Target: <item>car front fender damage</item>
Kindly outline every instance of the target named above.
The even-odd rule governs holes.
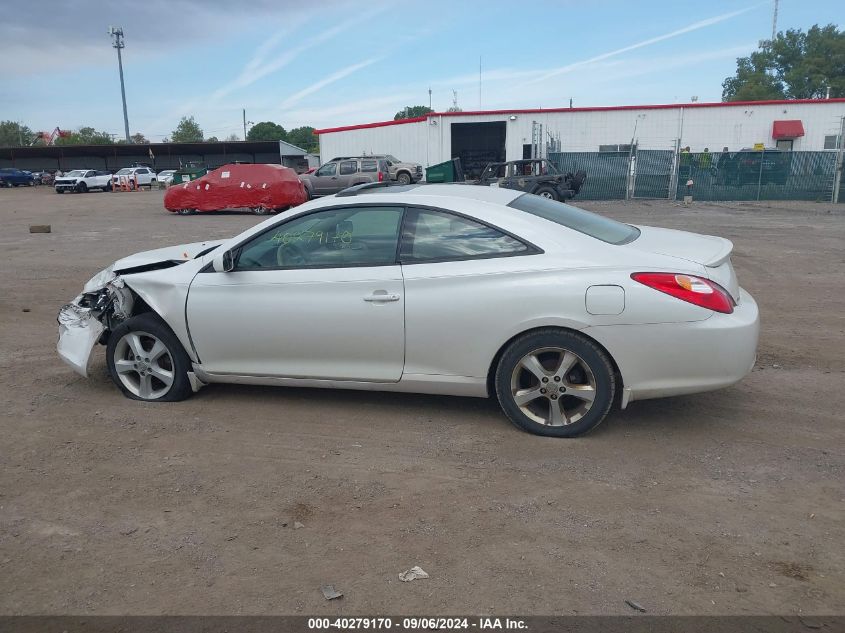
[[[103,336],[132,314],[135,301],[134,295],[126,286],[122,278],[108,268],[89,280],[82,293],[72,302],[62,307],[57,318],[59,325],[59,336],[57,348],[60,357],[77,373],[84,377],[88,376],[88,366],[91,354],[96,344],[102,341]]]

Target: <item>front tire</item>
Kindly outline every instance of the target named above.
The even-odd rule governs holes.
[[[180,215],[192,215],[196,213],[196,209],[186,208],[184,209],[180,209],[176,212]]]
[[[87,193],[88,189],[87,184],[84,182],[80,182],[79,184],[78,182],[76,189],[78,193]]]
[[[593,429],[605,419],[609,412],[615,396],[616,382],[614,369],[606,353],[590,340],[575,332],[553,329],[543,329],[517,337],[505,350],[498,365],[495,378],[496,393],[502,409],[514,425],[532,434],[555,437],[576,437]]]
[[[400,172],[397,176],[397,182],[402,185],[408,185],[412,182],[410,174],[406,172]]]
[[[126,320],[111,333],[107,347],[107,360],[109,372],[113,381],[127,398],[145,401],[181,401],[193,394],[187,374],[191,367],[189,358],[172,330],[155,313],[145,313]]]

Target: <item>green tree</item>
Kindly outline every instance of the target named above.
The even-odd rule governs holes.
[[[138,132],[130,136],[132,143],[137,144],[147,144],[150,142],[142,133]]]
[[[723,101],[781,99],[785,98],[796,99],[825,98],[829,87],[831,97],[845,97],[845,31],[840,31],[833,23],[823,27],[815,25],[805,33],[799,29],[792,29],[778,33],[775,39],[760,42],[759,49],[747,57],[737,58],[737,73],[723,82]]]
[[[228,135],[224,140],[227,142],[235,142],[240,141],[240,139],[237,134],[231,133],[233,134]]]
[[[264,121],[256,124],[251,127],[247,133],[246,140],[251,141],[272,141],[287,140],[287,134],[285,130],[282,126],[270,121]]]
[[[176,143],[202,142],[204,138],[203,131],[192,116],[188,117],[183,116],[171,135],[171,142]]]
[[[33,143],[35,139],[35,133],[27,126],[14,121],[6,120],[8,121],[0,121],[0,146],[27,146]]]
[[[310,153],[315,153],[318,148],[318,140],[314,133],[314,128],[310,126],[302,126],[289,131],[285,140],[289,143],[305,150]]]
[[[219,140],[216,136],[212,136],[207,139],[205,139],[205,142],[210,142],[208,143],[215,142],[219,142]]]
[[[54,143],[57,145],[94,145],[115,144],[112,135],[103,131],[98,131],[94,128],[89,126],[84,126],[64,136],[57,137]]]
[[[419,105],[414,106],[407,106],[394,115],[394,120],[398,120],[423,116],[434,112],[434,110],[427,106]]]

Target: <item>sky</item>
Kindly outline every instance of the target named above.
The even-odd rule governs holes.
[[[720,101],[722,80],[734,73],[736,58],[753,52],[759,40],[771,37],[773,0],[674,1],[652,0],[493,0],[359,1],[333,0],[146,0],[136,3],[84,0],[43,0],[38,3],[0,0],[0,120],[18,120],[34,130],[75,129],[87,125],[123,137],[123,122],[116,54],[107,32],[110,25],[122,26],[126,38],[123,57],[130,130],[157,142],[170,135],[182,116],[193,115],[208,137],[243,136],[242,108],[250,122],[271,120],[289,129],[305,124],[320,128],[387,120],[406,105],[429,105],[441,112],[456,103],[462,110],[555,107],[615,105]],[[842,26],[842,0],[780,0],[777,30],[832,23]]]

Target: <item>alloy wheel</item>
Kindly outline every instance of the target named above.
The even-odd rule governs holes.
[[[522,357],[513,370],[511,377],[511,395],[514,402],[523,414],[533,421],[548,426],[564,426],[572,424],[583,418],[590,410],[596,397],[596,379],[594,373],[582,358],[570,350],[558,347],[544,347],[533,351]]]
[[[174,381],[174,362],[171,353],[163,342],[151,333],[140,331],[132,331],[121,337],[114,349],[114,366],[116,374],[124,387],[136,396],[145,400],[155,400],[167,394]]]

